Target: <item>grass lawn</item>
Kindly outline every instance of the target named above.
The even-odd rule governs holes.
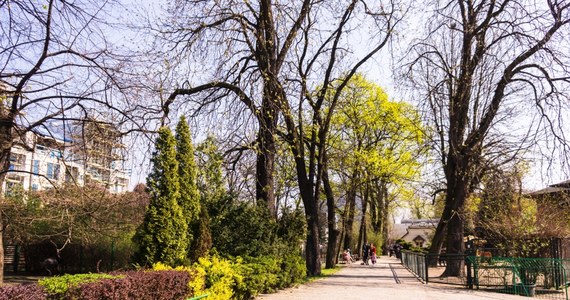
[[[341,270],[341,267],[337,265],[332,269],[328,269],[322,268],[321,273],[322,274],[314,276],[308,277],[307,276],[305,280],[303,283],[311,282],[322,278],[325,278],[334,274]]]

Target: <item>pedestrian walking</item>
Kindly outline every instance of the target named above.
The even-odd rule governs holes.
[[[373,243],[371,243],[370,250],[370,254],[372,265],[375,265],[376,263],[376,252],[377,250]]]
[[[370,255],[370,243],[369,245],[367,241],[363,244],[362,250],[363,254],[362,253],[363,260],[362,265],[367,265],[370,263],[368,262]]]

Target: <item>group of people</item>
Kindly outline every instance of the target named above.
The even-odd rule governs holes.
[[[377,254],[376,256],[377,249],[373,243],[365,242],[362,247],[362,261],[363,259],[362,265],[369,265],[369,261],[374,265],[377,261]],[[404,247],[398,243],[389,246],[388,248],[390,257],[395,256],[399,259],[401,259],[401,251]],[[343,253],[343,260],[347,263],[351,263],[355,261],[355,260],[350,251],[350,249],[346,249]]]
[[[371,261],[372,265],[375,265],[377,260],[376,253],[376,248],[373,243],[364,242],[362,249],[363,254],[362,255],[363,260],[362,265],[369,265],[369,260]]]
[[[396,258],[401,259],[401,250],[404,248],[398,243],[397,243],[393,245],[390,245],[389,250],[389,255],[391,258],[394,254],[396,257]]]
[[[362,265],[369,265],[369,261],[374,265],[377,261],[376,251],[377,251],[375,246],[371,243],[366,242],[363,244],[362,251],[362,258],[363,260]],[[350,251],[350,249],[346,249],[343,253],[343,259],[346,263],[350,263],[354,262],[354,260]]]
[[[351,264],[354,260],[350,251],[350,249],[345,249],[343,253],[343,258],[344,262]]]

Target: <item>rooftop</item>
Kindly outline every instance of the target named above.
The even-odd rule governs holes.
[[[566,180],[559,183],[553,184],[548,186],[548,187],[532,192],[528,193],[527,195],[532,197],[533,196],[539,196],[554,193],[562,192],[566,191],[570,191],[570,180]]]

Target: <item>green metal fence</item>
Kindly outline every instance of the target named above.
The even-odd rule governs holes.
[[[429,282],[428,281],[428,274],[426,254],[422,253],[412,252],[406,251],[402,251],[402,264],[420,280],[425,283]]]
[[[517,258],[495,257],[486,257],[470,256],[468,259],[468,268],[470,268],[468,283],[469,288],[492,290],[499,292],[521,295],[545,299],[568,299],[568,292],[567,271],[570,266],[570,260],[557,259],[551,258]]]
[[[440,254],[442,255],[420,253],[408,251],[402,251],[402,264],[407,268],[423,282],[426,283],[436,283],[452,285],[465,286],[467,285],[467,278],[466,255],[448,254]],[[448,265],[454,265],[459,270],[459,274],[449,276],[444,273]]]
[[[471,289],[482,289],[497,292],[514,294],[544,299],[560,299],[569,300],[568,289],[570,282],[567,275],[570,268],[570,259],[540,258],[483,257],[475,256],[458,256],[446,255],[436,256],[428,254],[402,251],[402,264],[423,282],[429,283],[459,284]],[[456,276],[445,276],[444,271],[449,263],[460,265],[461,273]]]

